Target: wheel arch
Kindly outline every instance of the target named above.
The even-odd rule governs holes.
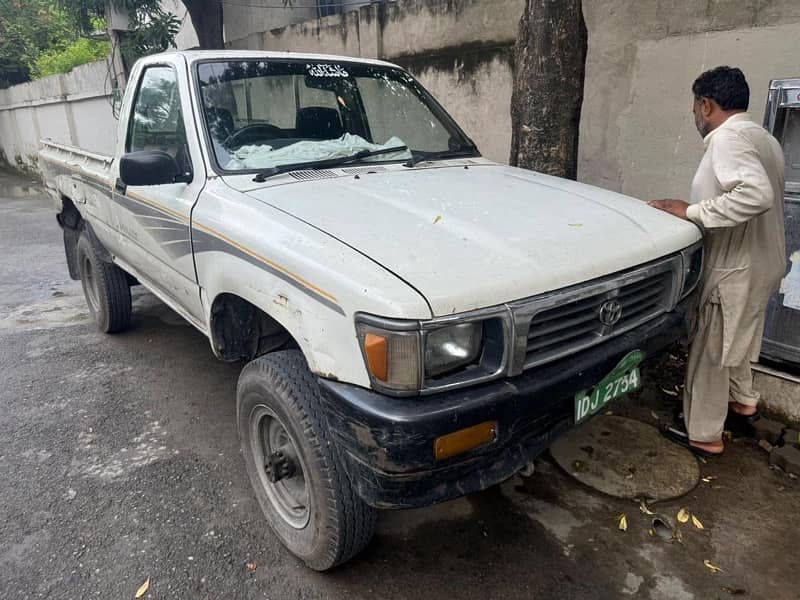
[[[308,360],[308,356],[287,325],[265,311],[255,302],[236,293],[228,291],[221,291],[215,295],[210,306],[208,321],[209,338],[215,355],[222,360],[230,362],[253,359],[273,351],[292,348],[301,350]]]

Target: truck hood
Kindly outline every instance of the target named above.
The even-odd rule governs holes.
[[[644,202],[595,187],[493,163],[473,163],[410,169],[400,166],[372,173],[289,183],[284,175],[252,190],[251,178],[236,177],[228,184],[319,229],[387,268],[422,294],[436,316],[492,306],[562,288],[626,269],[683,249],[702,238],[697,227],[649,207]]]

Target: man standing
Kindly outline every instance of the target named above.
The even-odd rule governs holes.
[[[668,436],[704,457],[723,453],[722,431],[729,409],[732,417],[744,420],[757,418],[758,393],[753,390],[750,362],[756,360],[760,352],[766,307],[786,271],[783,198],[784,190],[784,159],[780,143],[748,116],[749,88],[741,69],[719,66],[698,76],[692,87],[695,124],[704,141],[705,152],[691,186],[691,204],[678,200],[653,200],[649,205],[695,223],[704,230],[705,256],[704,280],[700,291],[699,308],[692,331],[683,402],[685,431],[680,426],[667,429]]]

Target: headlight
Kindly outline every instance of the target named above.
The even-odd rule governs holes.
[[[426,337],[425,348],[425,359],[424,364],[426,377],[435,377],[468,365],[475,362],[482,348],[483,332],[483,322],[473,322],[451,326],[430,332]]]
[[[682,251],[683,269],[683,284],[681,294],[681,299],[690,294],[697,286],[702,276],[703,268],[703,245],[697,245]]]
[[[404,321],[384,319],[367,315],[358,315],[356,325],[359,341],[373,388],[405,396],[416,392],[429,393],[490,380],[499,377],[506,370],[511,328],[506,309],[495,309],[484,318],[462,319],[450,317],[444,320],[418,321]]]

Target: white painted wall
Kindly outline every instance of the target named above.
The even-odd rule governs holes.
[[[106,61],[102,60],[77,67],[67,74],[58,75],[0,90],[0,152],[6,162],[21,169],[35,169],[40,138],[48,137],[58,142],[79,146],[91,151],[109,154],[113,153],[117,126],[117,121],[113,116],[107,65]]]

